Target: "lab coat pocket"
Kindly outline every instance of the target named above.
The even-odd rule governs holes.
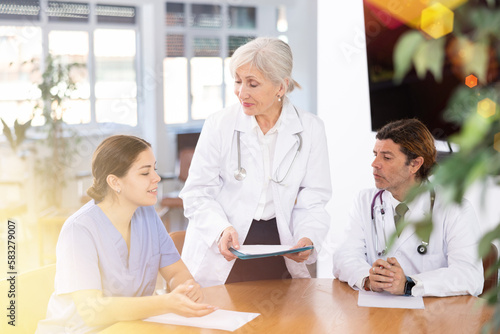
[[[188,228],[184,245],[182,252],[182,259],[190,272],[193,273],[197,272],[200,265],[203,257],[207,251],[208,246],[204,241],[203,243],[204,237],[199,230],[190,225]]]

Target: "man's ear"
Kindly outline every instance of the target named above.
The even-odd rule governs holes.
[[[411,161],[410,164],[412,172],[412,173],[416,174],[420,168],[423,164],[424,162],[424,158],[420,156]]]
[[[120,181],[118,177],[112,174],[111,174],[107,176],[106,180],[109,187],[114,191],[118,193],[119,193],[121,192],[121,188]]]

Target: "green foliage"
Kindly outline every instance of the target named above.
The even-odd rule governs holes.
[[[422,43],[420,43],[412,59],[414,64],[417,75],[420,79],[424,79],[428,71],[432,73],[437,82],[442,80],[442,69],[444,61],[444,49],[445,41],[444,37],[439,39],[424,40]]]
[[[6,137],[13,151],[16,152],[18,148],[26,138],[26,131],[30,128],[31,124],[31,119],[23,124],[21,124],[15,119],[14,126],[14,134],[2,118],[0,118],[3,125],[3,133]]]
[[[494,149],[494,136],[500,133],[499,109],[496,115],[487,119],[475,113],[470,114],[463,125],[461,132],[451,138],[454,143],[459,145],[460,149],[442,162],[434,171],[432,180],[429,184],[414,190],[411,195],[414,197],[432,187],[439,187],[444,195],[445,200],[451,203],[460,203],[464,197],[465,192],[469,189],[472,184],[479,184],[484,194],[487,190],[486,178],[490,176],[500,176],[500,152]],[[478,252],[481,257],[485,256],[488,252],[493,241],[500,241],[500,217],[497,226],[483,236],[480,242]],[[489,303],[498,305],[498,296],[500,292],[500,287],[485,296]],[[415,225],[418,236],[428,232],[428,224],[421,222]],[[499,270],[500,260],[489,271]],[[500,314],[496,313],[496,319]],[[500,308],[496,309],[500,312]]]
[[[437,82],[441,81],[446,53],[451,59],[452,66],[460,67],[461,73],[466,75],[474,73],[481,83],[487,82],[488,67],[491,56],[500,56],[500,10],[494,1],[489,1],[489,8],[476,4],[474,0],[467,3],[455,10],[453,32],[440,38],[434,39],[417,30],[411,30],[401,35],[396,45],[393,56],[394,70],[393,81],[399,84],[410,71],[413,65],[417,74],[420,79],[424,78],[428,72],[432,73]],[[455,53],[460,49],[460,54]]]
[[[488,98],[493,101],[500,101],[500,84],[484,86],[477,86],[472,89],[464,85],[457,88],[453,93],[449,101],[444,113],[445,118],[452,123],[461,124],[472,114],[476,112],[478,103],[483,99]]]
[[[396,44],[393,57],[394,67],[395,70],[393,79],[396,83],[400,84],[411,69],[413,65],[419,78],[424,79],[428,71],[432,73],[437,82],[442,80],[442,68],[444,63],[445,55],[444,48],[445,42],[445,38],[433,39],[426,39],[422,33],[414,30],[410,30],[402,35]]]
[[[43,194],[50,206],[60,207],[62,196],[62,190],[66,183],[66,170],[72,165],[72,161],[76,153],[76,146],[80,140],[76,132],[67,126],[63,119],[65,102],[77,88],[77,84],[70,75],[73,68],[83,67],[86,65],[75,63],[65,65],[59,59],[55,59],[50,54],[46,59],[46,67],[42,75],[42,82],[37,86],[41,90],[42,102],[36,105],[35,109],[42,109],[42,114],[45,120],[44,128],[47,133],[46,138],[41,142],[50,149],[47,155],[40,153],[36,166],[36,171],[42,181],[43,189]]]
[[[394,77],[394,81],[399,84],[411,69],[413,56],[414,56],[421,43],[425,42],[425,38],[423,36],[420,32],[414,30],[410,30],[402,35],[395,46],[394,54],[393,59],[395,70]]]
[[[465,86],[458,88],[453,94],[448,103],[445,114],[447,120],[461,125],[461,131],[448,139],[460,149],[442,161],[433,171],[431,181],[411,190],[408,197],[409,202],[432,188],[439,188],[446,202],[460,204],[466,192],[473,184],[478,185],[483,195],[487,193],[488,179],[492,177],[500,179],[500,143],[495,147],[495,135],[500,137],[500,83],[492,83],[488,75],[495,72],[495,66],[489,67],[493,63],[498,64],[500,55],[500,8],[496,0],[487,0],[487,6],[476,1],[469,1],[455,11],[454,31],[450,34],[435,41],[425,39],[420,31],[411,31],[401,36],[395,49],[394,58],[395,73],[393,80],[400,84],[413,65],[420,79],[430,71],[438,81],[444,67],[440,57],[449,56],[452,69],[464,77],[472,73],[479,79],[479,85],[473,88]],[[494,318],[484,327],[483,332],[498,332],[500,328],[500,287],[484,296],[490,304],[496,304]],[[480,256],[487,255],[492,242],[500,241],[500,216],[496,227],[486,233],[480,242],[478,252]],[[487,97],[496,104],[496,114],[486,118],[478,114],[478,103]],[[428,218],[414,225],[417,235],[422,239],[432,230],[432,222]],[[490,270],[499,270],[500,260]],[[432,48],[440,49],[439,53]]]
[[[493,0],[490,8],[476,5],[472,3],[462,6],[456,10],[457,19],[455,21],[455,26],[457,29],[458,34],[462,32],[471,33],[474,39],[480,41],[485,41],[492,38],[500,39],[500,31],[498,27],[500,27],[500,11],[495,6],[495,0]]]

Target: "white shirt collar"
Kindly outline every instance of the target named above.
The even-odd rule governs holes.
[[[266,134],[273,134],[278,131],[279,126],[280,126],[282,121],[283,109],[282,110],[278,119],[275,124]],[[256,131],[259,130],[260,130],[260,128],[257,121],[255,116],[252,116],[251,119],[251,129]]]

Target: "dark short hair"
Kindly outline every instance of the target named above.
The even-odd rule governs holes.
[[[422,180],[427,179],[430,173],[431,169],[435,166],[436,162],[437,151],[435,147],[435,142],[433,136],[424,124],[417,119],[404,119],[389,123],[376,132],[376,139],[383,140],[390,139],[400,146],[401,152],[407,156],[407,165],[412,160],[418,157],[422,157],[424,160],[423,164],[417,172],[417,177]]]
[[[87,190],[87,194],[97,202],[102,201],[108,192],[109,187],[106,180],[109,175],[114,175],[118,177],[122,177],[126,175],[131,166],[142,152],[151,147],[148,142],[138,137],[126,135],[114,135],[102,141],[94,153],[92,161],[92,167],[93,183],[91,187]]]

